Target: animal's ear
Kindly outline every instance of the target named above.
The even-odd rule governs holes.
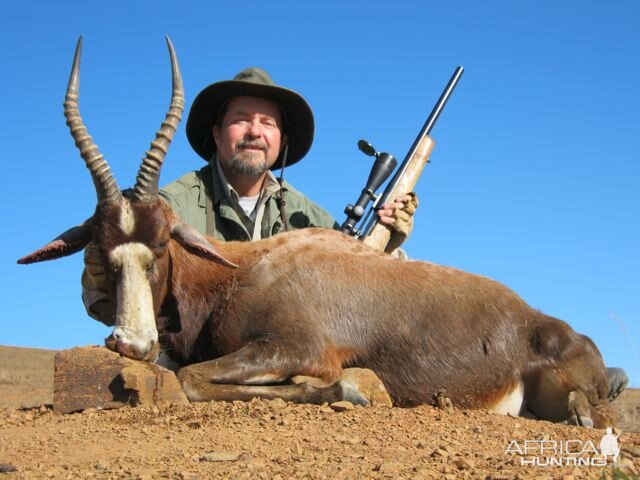
[[[171,236],[185,248],[194,254],[208,259],[225,266],[238,269],[238,265],[224,258],[206,238],[192,226],[185,224],[178,224],[172,228]]]
[[[17,264],[29,264],[49,260],[53,260],[70,255],[82,250],[92,239],[92,229],[89,220],[83,224],[72,228],[66,231],[43,247],[32,253],[18,260]]]

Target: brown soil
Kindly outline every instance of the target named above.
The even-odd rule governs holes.
[[[47,407],[32,409],[0,408],[0,471],[16,471],[0,474],[0,478],[187,479],[229,478],[258,479],[324,478],[329,479],[381,478],[560,479],[600,478],[603,474],[612,479],[614,469],[609,456],[608,466],[522,466],[523,461],[547,462],[547,455],[520,456],[515,450],[525,448],[525,441],[544,440],[549,453],[554,442],[574,440],[572,447],[585,448],[590,440],[597,449],[605,432],[473,411],[443,411],[430,406],[408,409],[377,407],[336,412],[327,406],[295,405],[278,400],[270,401],[255,400],[251,402],[219,402],[157,408],[124,408],[116,410],[88,410],[79,414],[56,415]],[[625,432],[618,438],[622,452],[617,465],[632,476],[640,470],[640,434]],[[0,406],[7,401],[6,390],[0,390]],[[592,461],[597,457],[587,450],[581,457]],[[575,458],[574,453],[559,456]]]
[[[534,467],[521,465],[522,455],[504,452],[515,439],[523,449],[525,440],[591,440],[597,447],[604,432],[479,412],[456,411],[449,413],[430,407],[411,409],[383,408],[360,408],[338,413],[327,407],[287,404],[281,401],[255,401],[249,402],[196,404],[160,410],[156,408],[128,408],[106,411],[86,411],[80,414],[57,415],[45,408],[27,411],[0,410],[0,464],[13,466],[17,471],[6,478],[187,479],[223,478],[270,479],[308,478],[441,478],[544,479],[599,478],[603,472],[612,472],[612,468],[573,466]],[[624,453],[619,461],[629,473],[639,471],[640,434],[623,434],[619,441]]]

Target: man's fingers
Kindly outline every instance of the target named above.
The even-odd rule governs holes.
[[[403,195],[397,196],[394,200],[395,203],[400,203],[405,204],[412,200],[415,196],[414,194],[405,194]]]
[[[407,222],[411,219],[412,215],[405,210],[404,209],[400,209],[396,211],[394,216],[397,221],[400,222]]]
[[[389,215],[385,216],[379,216],[379,222],[385,225],[393,225],[395,222],[395,218],[392,216]]]

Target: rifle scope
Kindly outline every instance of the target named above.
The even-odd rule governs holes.
[[[375,192],[387,179],[396,167],[397,161],[393,155],[385,152],[377,152],[373,146],[368,142],[364,140],[358,140],[358,147],[365,155],[375,157],[375,160],[366,184],[354,206],[350,204],[346,207],[344,212],[347,216],[347,220],[341,225],[341,231],[356,237],[361,233],[356,229],[356,225],[365,213],[367,206],[370,201],[376,201],[379,197]]]

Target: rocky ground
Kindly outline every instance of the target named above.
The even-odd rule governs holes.
[[[220,402],[175,406],[88,410],[78,414],[54,414],[50,407],[26,408],[0,408],[0,479],[60,478],[125,479],[198,479],[221,478],[289,480],[295,478],[330,479],[387,478],[432,479],[531,479],[640,478],[640,434],[624,431],[617,441],[622,451],[615,467],[610,456],[605,467],[596,451],[605,432],[492,414],[481,411],[447,411],[428,406],[411,409],[382,407],[356,408],[338,411],[329,406],[295,405],[279,400],[252,402]],[[0,404],[9,398],[11,375],[6,370],[0,381]],[[551,461],[562,465],[548,466]],[[28,384],[23,375],[22,384]]]
[[[128,408],[58,415],[47,408],[24,410],[0,410],[0,462],[6,478],[183,479],[231,478],[256,479],[324,478],[329,479],[383,478],[448,479],[468,478],[513,479],[549,479],[614,478],[611,456],[607,466],[539,466],[556,458],[596,462],[599,457],[592,452],[591,444],[598,448],[604,432],[503,416],[477,411],[444,411],[428,406],[412,409],[380,407],[360,408],[338,412],[327,406],[293,405],[279,400],[197,404],[183,406]],[[618,440],[622,450],[616,475],[623,471],[633,478],[640,468],[640,434],[623,433]],[[545,454],[539,453],[539,440],[545,440]],[[518,453],[538,444],[527,456]],[[582,455],[572,453],[575,449],[586,450]],[[553,448],[565,440],[563,450]],[[526,465],[537,461],[537,466]]]

